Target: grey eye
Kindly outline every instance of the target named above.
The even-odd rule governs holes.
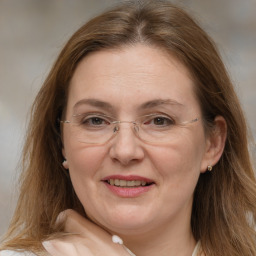
[[[92,117],[87,116],[87,117],[82,118],[79,123],[84,126],[95,127],[99,126],[100,127],[105,126],[110,124],[110,122],[104,118],[97,116],[90,116]]]
[[[161,117],[157,117],[153,119],[155,125],[166,125],[168,122],[169,121],[165,118]]]
[[[171,119],[166,117],[159,116],[152,118],[147,120],[147,121],[144,122],[144,125],[148,125],[161,126],[169,126],[174,124],[174,121]]]
[[[87,121],[88,124],[95,125],[101,125],[106,123],[107,122],[103,119],[98,117],[91,117],[93,118],[89,118]]]

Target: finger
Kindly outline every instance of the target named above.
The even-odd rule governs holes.
[[[95,236],[99,239],[110,242],[112,242],[112,236],[106,231],[105,230],[86,218],[82,216],[75,211],[71,209],[68,209],[62,212],[61,212],[57,219],[57,222],[62,222],[64,225],[64,230],[69,233],[82,235],[95,240]]]
[[[120,252],[118,255],[133,255],[130,250],[123,245],[113,243],[112,239],[112,235],[102,228],[86,218],[82,216],[72,209],[69,209],[62,212],[57,218],[58,222],[62,222],[64,226],[65,231],[74,236],[82,240],[86,239],[89,246],[88,241],[93,241],[94,244],[98,244],[97,246],[108,249],[107,252],[112,250]],[[65,238],[71,238],[69,235]]]
[[[80,255],[76,248],[73,244],[73,242],[71,243],[63,240],[55,239],[57,240],[45,241],[42,244],[48,253],[52,256],[76,256]],[[83,255],[91,255],[91,251],[88,248],[84,247],[83,248]]]
[[[63,223],[64,224],[64,228],[66,232],[74,233],[79,232],[77,233],[81,233],[86,230],[94,229],[98,226],[97,225],[91,222],[91,221],[77,213],[77,212],[71,209],[68,209],[60,213],[57,219],[57,224]]]
[[[86,226],[86,220],[83,220],[86,218],[84,218],[79,214],[75,211],[71,209],[67,209],[59,214],[56,221],[56,225],[62,225],[65,231],[72,234],[81,234],[84,230],[83,226]]]
[[[42,244],[46,251],[52,256],[61,256],[61,252],[59,251],[60,252],[56,251],[56,250],[53,245],[52,242],[53,241],[44,241]]]

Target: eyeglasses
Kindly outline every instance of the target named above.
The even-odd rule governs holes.
[[[103,115],[96,113],[92,113],[88,114],[78,114],[72,115],[71,120],[67,120],[59,121],[63,124],[71,124],[71,130],[72,134],[76,139],[76,140],[82,143],[99,145],[107,142],[113,138],[121,129],[121,125],[125,124],[129,124],[133,131],[136,136],[141,140],[147,143],[154,144],[167,144],[179,136],[181,129],[186,127],[190,124],[197,122],[199,118],[192,119],[192,120],[183,122],[179,122],[170,117],[166,115],[160,114],[153,114],[145,115],[140,117],[134,121],[118,121],[113,118],[109,116]]]

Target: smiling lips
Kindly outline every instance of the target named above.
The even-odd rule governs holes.
[[[116,195],[120,196],[121,197],[136,197],[150,190],[155,183],[151,180],[143,177],[131,175],[133,176],[112,175],[114,176],[112,176],[106,177],[102,180],[110,190],[112,192]]]
[[[110,185],[118,186],[123,187],[131,187],[146,186],[147,184],[147,182],[138,180],[129,181],[116,179],[111,179],[107,181]]]

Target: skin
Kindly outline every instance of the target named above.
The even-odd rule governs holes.
[[[63,155],[67,160],[64,167],[69,169],[71,179],[75,190],[93,226],[88,231],[88,225],[78,215],[69,214],[65,220],[68,224],[73,219],[82,224],[73,229],[71,225],[66,225],[66,230],[76,231],[80,234],[80,239],[66,238],[64,242],[71,247],[75,245],[81,249],[69,255],[81,255],[85,252],[89,255],[97,255],[98,252],[87,253],[88,248],[102,248],[102,253],[109,249],[109,244],[113,244],[118,250],[116,255],[130,255],[120,247],[108,241],[112,234],[117,234],[123,239],[126,246],[137,255],[158,255],[179,256],[192,255],[196,242],[193,237],[190,226],[190,221],[194,190],[200,174],[206,171],[209,164],[214,165],[219,159],[222,153],[225,141],[225,120],[221,117],[216,117],[215,121],[216,127],[215,132],[210,135],[206,136],[201,118],[201,111],[193,90],[194,85],[187,69],[174,57],[160,49],[138,44],[113,50],[106,50],[90,54],[81,61],[75,71],[70,84],[67,107],[66,119],[70,119],[72,115],[90,108],[90,111],[103,113],[114,117],[118,120],[131,121],[144,114],[169,111],[183,121],[188,121],[199,117],[199,121],[180,128],[178,132],[171,142],[160,145],[154,145],[146,143],[137,138],[127,124],[123,124],[118,134],[104,145],[88,145],[75,140],[71,132],[70,125],[64,125],[64,142]],[[139,175],[153,180],[154,184],[150,190],[136,197],[128,198],[121,197],[110,191],[102,180],[106,176],[119,174],[126,176],[131,175]],[[91,106],[84,104],[74,107],[78,102],[85,99],[95,99],[109,103],[112,108],[106,108]],[[87,243],[85,237],[94,232],[98,234],[106,232],[105,242],[106,248],[97,242]],[[159,106],[141,109],[141,104],[157,99],[172,100],[178,103],[170,105],[166,104]],[[53,240],[50,246],[57,251],[48,250],[53,255],[58,255],[61,249],[60,240]],[[59,254],[65,255],[66,249]]]

